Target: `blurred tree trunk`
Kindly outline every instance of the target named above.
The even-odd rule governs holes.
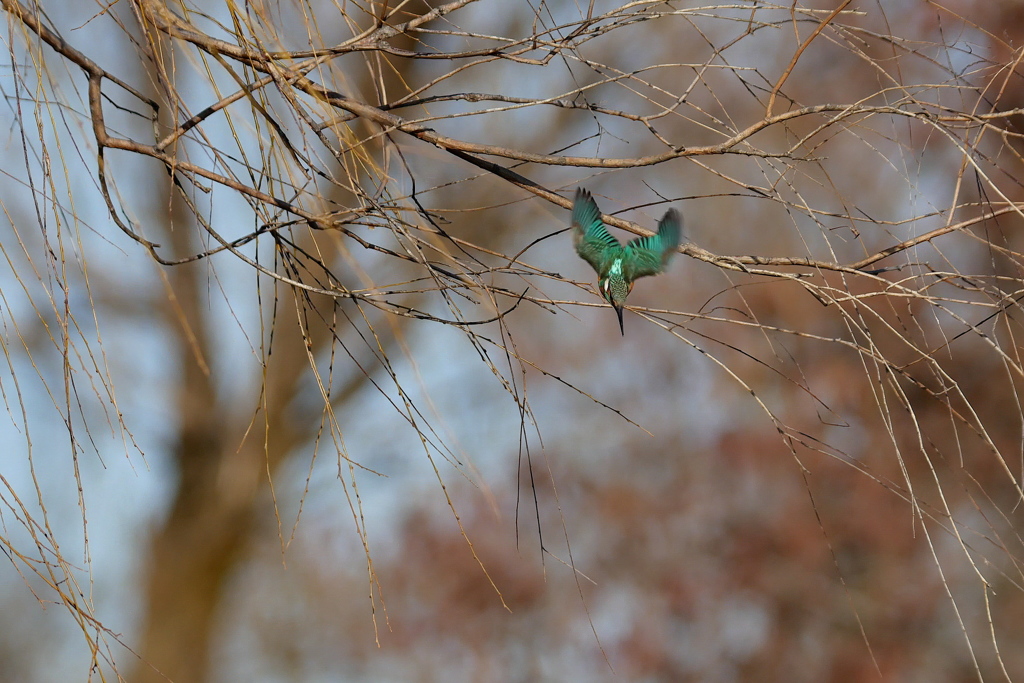
[[[243,555],[252,524],[267,502],[259,495],[289,453],[312,435],[320,413],[303,416],[296,422],[295,411],[288,410],[309,370],[309,353],[315,358],[331,344],[334,333],[320,319],[331,321],[334,302],[319,296],[319,316],[311,312],[302,323],[309,326],[304,332],[297,321],[294,291],[279,285],[271,348],[266,352],[262,402],[251,430],[245,435],[257,403],[256,396],[217,395],[210,367],[216,364],[215,339],[209,328],[207,297],[209,264],[205,260],[167,269],[168,294],[166,310],[168,328],[175,332],[182,377],[176,404],[180,421],[172,458],[180,477],[169,516],[153,534],[145,591],[147,608],[138,655],[142,658],[130,683],[182,682],[197,683],[210,680],[211,650],[217,611],[226,582]],[[177,258],[202,251],[194,229],[194,215],[168,182],[172,215],[165,232]],[[396,71],[393,64],[374,75],[375,66],[362,73],[361,88],[368,93],[382,87],[387,91],[405,90],[403,72],[416,66],[407,60]],[[342,404],[365,382],[366,374],[354,371],[341,387],[334,383],[332,402]],[[334,254],[337,245],[308,234],[298,241],[312,254]],[[338,189],[332,198],[337,206],[356,202],[354,194]],[[415,47],[412,38],[397,36],[391,42],[407,50]],[[387,345],[390,335],[382,328],[376,338]],[[385,328],[392,331],[409,319],[399,318]],[[337,165],[340,178],[347,174],[343,165]]]
[[[238,423],[240,414],[247,422],[245,407],[236,405],[239,400],[252,401],[252,397],[218,396],[209,365],[216,362],[213,340],[207,320],[205,261],[168,269],[168,327],[176,332],[181,378],[178,394],[179,434],[171,456],[180,477],[170,514],[153,536],[145,592],[148,609],[139,653],[143,660],[133,681],[207,681],[212,627],[222,588],[242,549],[257,508],[261,486],[303,436],[304,430],[288,421],[286,408],[294,397],[308,361],[301,332],[288,314],[287,298],[281,312],[282,323],[275,326],[273,352],[268,359],[265,380],[265,416],[261,411],[250,434],[242,441],[245,425]],[[187,211],[176,211],[175,228],[167,231],[177,254],[195,253]],[[313,335],[321,343],[327,336]]]

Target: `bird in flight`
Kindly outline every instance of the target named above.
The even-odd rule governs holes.
[[[617,314],[621,332],[624,337],[623,316],[623,306],[637,278],[662,273],[668,261],[678,246],[681,234],[681,215],[674,209],[669,209],[659,222],[657,234],[633,239],[624,246],[609,233],[601,218],[600,212],[590,192],[578,187],[575,196],[572,214],[573,241],[577,253],[594,268],[599,277],[598,285],[600,293],[612,306]]]

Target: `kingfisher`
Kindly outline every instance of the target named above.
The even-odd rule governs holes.
[[[572,213],[573,242],[579,256],[589,263],[599,275],[599,292],[612,305],[617,315],[621,333],[624,337],[623,316],[623,306],[637,278],[661,273],[679,244],[681,233],[681,215],[674,209],[669,209],[659,222],[657,234],[633,239],[623,247],[617,239],[609,233],[601,218],[601,214],[590,192],[582,188],[577,188]]]

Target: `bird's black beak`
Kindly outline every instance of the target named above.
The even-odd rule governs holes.
[[[623,314],[623,308],[613,303],[613,307],[617,315],[621,333],[624,337]]]

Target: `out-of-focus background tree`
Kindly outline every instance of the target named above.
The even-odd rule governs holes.
[[[0,0],[7,16],[0,287],[3,420],[0,444],[0,679],[165,681],[604,680],[683,681],[1023,680],[1024,360],[1019,352],[1024,291],[1023,18],[1012,0],[758,3],[458,0],[93,2]],[[590,188],[618,237],[645,233],[671,205],[684,212],[687,238],[666,274],[638,282],[622,336],[565,231],[575,187]]]

